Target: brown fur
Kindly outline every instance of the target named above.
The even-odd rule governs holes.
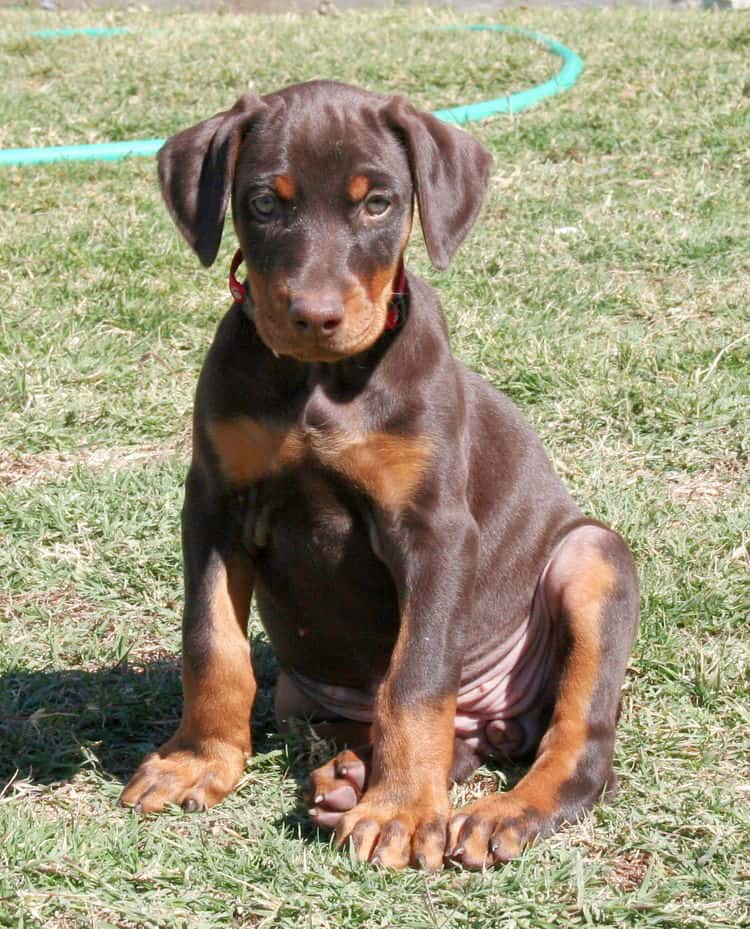
[[[249,720],[256,689],[245,631],[251,595],[282,669],[276,707],[285,728],[297,712],[363,740],[313,773],[311,820],[353,842],[358,857],[392,866],[441,867],[445,857],[473,869],[520,854],[524,844],[580,814],[612,783],[612,754],[620,690],[637,623],[637,577],[627,546],[614,532],[585,518],[558,480],[535,434],[509,399],[463,367],[451,354],[446,323],[434,292],[412,272],[399,276],[416,200],[428,255],[437,269],[446,267],[477,217],[489,180],[491,157],[472,136],[413,108],[404,98],[382,96],[331,82],[309,82],[260,97],[246,93],[233,107],[171,137],[159,154],[159,177],[170,214],[205,266],[217,257],[228,202],[248,272],[249,296],[233,306],[220,325],[199,379],[194,416],[195,449],[186,485],[183,525],[186,600],[183,620],[184,714],[176,735],[144,761],[121,796],[124,803],[149,812],[175,802],[189,809],[218,802],[237,784],[250,743]],[[539,616],[546,625],[534,718],[548,726],[531,769],[513,790],[450,813],[448,778],[469,773],[481,759],[471,744],[453,733],[459,688],[487,672],[541,601]],[[374,189],[384,200],[374,211],[362,203]],[[262,212],[252,206],[257,197],[270,196]]]
[[[426,437],[410,437],[377,433],[361,437],[313,430],[306,432],[298,428],[286,431],[263,425],[242,416],[228,421],[213,421],[208,424],[208,432],[222,472],[234,485],[246,485],[296,464],[309,457],[354,482],[386,508],[401,508],[411,500],[429,465],[431,444]]]

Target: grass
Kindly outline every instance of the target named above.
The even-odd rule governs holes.
[[[502,20],[551,33],[583,55],[587,69],[576,89],[514,119],[500,118],[471,128],[496,154],[491,196],[475,231],[448,272],[432,272],[417,240],[409,262],[440,288],[457,354],[514,398],[541,434],[558,468],[586,510],[623,530],[636,554],[642,577],[642,625],[626,687],[616,760],[622,788],[616,799],[494,873],[388,874],[354,863],[308,828],[297,798],[310,753],[301,741],[287,746],[272,730],[269,704],[274,665],[260,630],[253,631],[264,684],[255,726],[258,749],[236,794],[210,813],[138,819],[114,807],[121,785],[144,751],[171,733],[179,713],[178,651],[181,586],[178,523],[194,385],[202,357],[227,301],[225,274],[233,244],[228,234],[215,269],[202,271],[179,239],[160,202],[151,161],[3,169],[0,177],[0,620],[0,927],[368,927],[493,927],[612,926],[732,929],[750,925],[750,670],[748,666],[750,434],[748,308],[750,221],[750,28],[742,15],[619,11],[506,11]],[[264,91],[294,80],[327,76],[406,93],[428,108],[493,96],[546,79],[559,63],[532,44],[512,36],[446,34],[421,28],[455,21],[452,13],[396,9],[324,17],[0,12],[0,146],[25,146],[165,135],[228,105],[247,86]],[[106,22],[143,29],[114,39],[35,40],[32,29]],[[485,768],[462,796],[502,781],[503,772]]]

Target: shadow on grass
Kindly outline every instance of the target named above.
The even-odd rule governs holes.
[[[38,784],[49,784],[70,779],[76,772],[96,758],[98,766],[115,777],[125,778],[138,757],[168,736],[180,718],[181,692],[178,660],[159,660],[136,667],[126,665],[94,671],[72,670],[37,671],[21,670],[7,672],[0,677],[0,783],[6,783],[15,775]]]
[[[10,671],[0,675],[0,790],[15,777],[39,785],[54,785],[71,779],[87,765],[124,784],[146,754],[171,737],[179,721],[182,702],[179,659],[174,658],[98,670]],[[278,670],[269,644],[262,639],[252,642],[253,660],[259,687],[253,721],[253,742],[257,755],[284,745],[289,763],[287,773],[297,784],[297,803],[276,821],[280,829],[290,830],[308,844],[330,841],[330,833],[318,830],[308,818],[305,800],[311,769],[324,762],[335,749],[332,743],[317,739],[308,725],[301,722],[297,731],[283,736],[276,732],[273,720],[273,688]],[[525,771],[525,767],[492,765],[491,769],[504,771],[505,790],[513,786]],[[468,781],[478,785],[488,781],[487,794],[497,789],[497,778],[482,767]]]
[[[15,776],[42,786],[69,780],[82,768],[90,765],[123,782],[129,778],[142,758],[172,735],[179,721],[182,703],[179,660],[174,658],[98,670],[10,671],[0,675],[0,789]],[[254,663],[260,685],[254,722],[260,729],[256,736],[257,746],[262,752],[265,732],[271,720],[271,690],[276,674],[273,657],[267,644],[255,642],[253,646]]]

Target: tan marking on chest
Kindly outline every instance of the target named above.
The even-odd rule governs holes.
[[[385,508],[401,508],[412,500],[429,466],[432,449],[431,442],[424,436],[403,436],[385,433],[375,433],[359,436],[339,431],[307,430],[295,426],[287,430],[266,425],[246,417],[210,421],[207,428],[211,443],[219,459],[221,470],[229,481],[238,485],[249,484],[293,466],[308,458],[350,480]]]
[[[400,508],[412,501],[429,465],[431,454],[431,442],[424,436],[405,436],[383,433],[375,433],[338,444],[338,448],[322,449],[321,460],[328,466],[354,482],[384,508]]]
[[[237,485],[250,484],[297,462],[304,457],[306,449],[299,430],[285,430],[275,429],[248,417],[234,417],[226,420],[215,420],[208,423],[207,429],[210,441],[219,459],[221,470],[230,482]]]

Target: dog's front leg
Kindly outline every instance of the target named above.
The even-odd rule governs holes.
[[[372,734],[373,748],[372,768],[368,787],[360,803],[341,818],[335,831],[340,844],[350,838],[359,860],[367,860],[399,869],[410,864],[429,869],[442,867],[449,810],[448,787],[453,758],[455,704],[461,669],[461,630],[472,596],[479,533],[469,515],[461,508],[429,517],[412,514],[397,527],[381,531],[382,554],[393,574],[400,596],[400,629],[387,673],[377,696]]]
[[[120,802],[142,812],[159,812],[169,802],[190,810],[211,806],[225,797],[237,783],[250,750],[250,720],[256,689],[246,634],[253,581],[250,559],[235,544],[230,498],[194,465],[188,476],[182,522],[186,601],[183,622],[183,680],[184,702],[182,719],[175,735],[155,752],[146,757],[123,792]]]

